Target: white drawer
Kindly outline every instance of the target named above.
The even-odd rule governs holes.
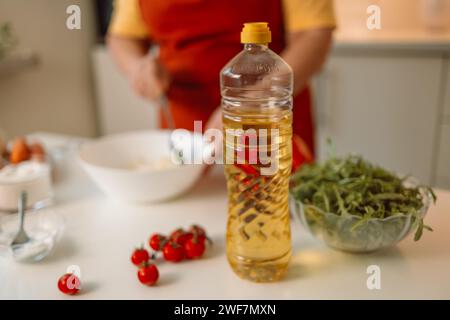
[[[450,178],[450,124],[446,124],[441,126],[441,132],[440,147],[438,153],[438,158],[437,177],[441,177]]]

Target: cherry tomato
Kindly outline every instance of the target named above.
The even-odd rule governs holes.
[[[185,256],[184,247],[179,244],[175,242],[171,241],[166,244],[163,249],[163,255],[165,260],[171,262],[177,263],[183,260]]]
[[[153,250],[157,251],[161,251],[167,239],[166,237],[160,234],[154,234],[150,237],[149,241],[149,245]]]
[[[187,232],[180,228],[171,233],[170,237],[171,241],[172,241],[182,246],[184,245],[184,243],[193,237],[193,234],[189,232]]]
[[[188,232],[186,233],[185,233],[179,237],[178,238],[176,242],[180,245],[183,246],[185,242],[186,243],[189,240],[193,238],[193,234],[189,232]]]
[[[143,248],[138,248],[140,249],[135,249],[131,257],[131,260],[133,264],[138,266],[145,262],[147,262],[149,259],[149,255],[148,251]]]
[[[185,254],[187,259],[194,259],[202,257],[205,251],[205,237],[201,239],[195,238],[193,238],[187,241],[184,245]]]
[[[186,232],[181,228],[179,228],[177,229],[171,233],[169,237],[171,241],[172,240],[173,240],[177,238]]]
[[[146,264],[139,268],[139,269],[137,273],[138,278],[141,283],[148,286],[153,286],[157,281],[159,277],[159,273],[157,267],[153,264]]]
[[[211,245],[212,243],[212,241],[208,236],[204,228],[198,225],[192,225],[189,230],[194,236],[193,238],[197,238],[197,240],[203,242],[208,241]]]
[[[80,290],[81,286],[80,280],[79,279],[75,274],[67,273],[60,277],[58,281],[58,288],[62,293],[70,295],[74,295]]]

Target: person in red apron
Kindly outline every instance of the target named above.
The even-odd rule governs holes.
[[[328,54],[335,25],[332,0],[116,0],[113,17],[107,40],[108,46],[115,60],[137,94],[155,103],[163,95],[167,96],[176,127],[193,130],[195,121],[202,121],[206,128],[220,128],[221,124],[219,73],[223,66],[241,50],[240,34],[244,22],[268,21],[272,34],[271,49],[282,56],[294,71],[293,138],[293,170],[303,163],[312,161],[314,156],[314,131],[310,92],[308,82],[312,75],[320,69]],[[159,46],[159,55],[157,59],[148,53],[153,43]],[[165,119],[161,116],[161,127],[166,127]]]

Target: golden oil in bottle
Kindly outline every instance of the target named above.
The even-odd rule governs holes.
[[[291,256],[291,239],[288,200],[288,192],[291,164],[292,114],[290,110],[284,110],[271,115],[259,116],[233,114],[225,111],[223,117],[225,140],[224,152],[225,156],[225,171],[228,193],[227,257],[232,268],[240,277],[258,282],[275,281],[282,277],[286,270]],[[231,151],[244,150],[249,154],[249,146],[242,143],[242,138],[235,136],[229,137],[235,132],[245,132],[249,129],[255,129],[258,133],[262,128],[271,136],[270,132],[277,132],[277,137],[272,136],[267,139],[267,145],[258,145],[257,150],[276,150],[276,156],[271,159],[277,162],[274,174],[264,176],[261,171],[265,167],[258,162],[254,164],[250,164],[247,156],[246,163],[238,164],[236,154]]]

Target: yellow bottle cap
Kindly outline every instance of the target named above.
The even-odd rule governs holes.
[[[267,44],[271,42],[271,32],[268,26],[268,22],[255,22],[253,23],[245,23],[241,33],[241,43]]]

